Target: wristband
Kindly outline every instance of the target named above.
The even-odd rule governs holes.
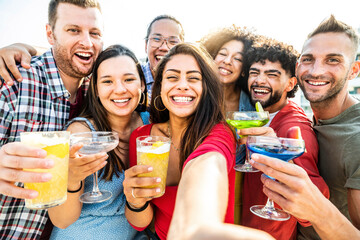
[[[74,191],[67,189],[68,194],[69,193],[75,193],[79,192],[82,188],[83,184],[82,180],[80,186],[77,190],[72,190]]]
[[[145,210],[148,206],[149,205],[149,201],[148,201],[140,208],[136,208],[132,206],[131,205],[126,199],[126,205],[128,208],[130,210],[134,212],[141,212]]]

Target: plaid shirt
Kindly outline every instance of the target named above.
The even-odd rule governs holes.
[[[19,141],[20,132],[41,131],[57,131],[62,129],[69,117],[70,107],[70,103],[68,100],[70,94],[65,88],[61,79],[52,54],[51,49],[40,56],[32,58],[30,69],[18,68],[24,80],[20,83],[16,82],[13,86],[9,87],[4,84],[0,90],[0,146],[10,142]],[[46,210],[32,210],[25,208],[24,200],[14,198],[0,194],[0,239],[39,239],[48,218]],[[85,92],[88,86],[89,79],[85,79],[81,88]],[[22,186],[22,183],[17,183],[18,186]]]
[[[147,61],[147,62],[141,65],[142,69],[144,73],[146,85],[147,86],[148,102],[150,103],[152,88],[153,83],[154,81],[151,70],[149,61]]]

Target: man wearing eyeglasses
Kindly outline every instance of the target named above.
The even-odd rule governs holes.
[[[147,60],[142,66],[145,76],[147,86],[149,101],[150,101],[152,85],[154,81],[154,77],[155,69],[158,63],[169,50],[173,47],[179,43],[184,41],[184,31],[182,26],[180,22],[175,18],[171,16],[167,15],[159,15],[153,19],[149,25],[147,30],[147,34],[145,38],[145,50],[147,54]]]

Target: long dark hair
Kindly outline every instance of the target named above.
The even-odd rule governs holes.
[[[224,121],[223,111],[223,94],[222,87],[217,74],[216,67],[210,55],[202,48],[193,44],[185,43],[180,43],[171,49],[158,65],[152,90],[152,94],[150,110],[150,118],[153,123],[162,123],[169,120],[169,112],[166,108],[164,111],[159,111],[155,109],[155,99],[157,108],[160,109],[165,108],[160,97],[163,73],[166,65],[174,56],[181,54],[193,56],[201,69],[202,77],[202,89],[203,87],[201,98],[197,107],[193,114],[187,118],[188,125],[183,134],[181,140],[180,147],[182,150],[180,153],[180,170],[181,170],[186,159],[202,142],[209,134],[212,128],[217,124]]]
[[[141,80],[145,87],[145,89],[141,95],[140,103],[134,111],[140,112],[146,110],[146,104],[140,104],[142,103],[146,103],[147,99],[145,79],[141,66],[135,55],[132,51],[125,47],[121,45],[114,45],[110,46],[102,52],[101,52],[96,61],[92,73],[92,78],[90,82],[89,89],[85,98],[85,103],[81,112],[80,115],[82,117],[93,120],[96,130],[101,131],[113,131],[108,120],[108,114],[106,110],[97,97],[97,83],[98,79],[97,72],[99,67],[102,62],[108,59],[120,56],[127,56],[131,58],[135,63]],[[115,150],[113,150],[108,153],[110,161],[104,168],[100,170],[101,177],[107,181],[111,181],[114,174],[119,178],[119,173],[123,170],[128,168],[127,162],[121,159],[115,152]],[[119,152],[124,151],[128,151],[128,149],[121,149],[118,145],[117,149]],[[128,141],[124,143],[128,143]]]

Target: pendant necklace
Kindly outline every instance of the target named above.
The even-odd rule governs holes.
[[[170,130],[170,126],[169,121],[167,122],[168,128],[168,132],[169,138],[171,142],[171,143],[173,146],[175,150],[179,152],[181,150],[175,146],[172,140],[172,138]]]

